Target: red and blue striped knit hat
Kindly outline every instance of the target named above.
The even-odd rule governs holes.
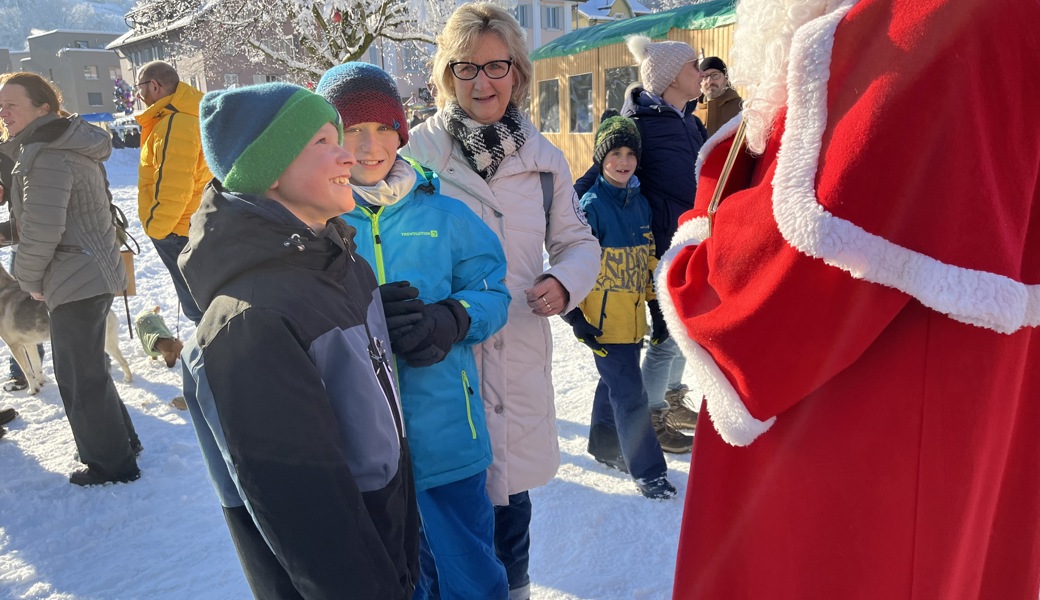
[[[330,102],[338,111],[342,118],[344,129],[359,123],[371,122],[384,124],[397,131],[401,140],[399,148],[408,143],[409,137],[404,109],[396,83],[392,77],[380,68],[368,63],[358,62],[349,62],[329,69],[321,78],[315,91]]]

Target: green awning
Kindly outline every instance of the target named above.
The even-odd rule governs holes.
[[[622,42],[629,35],[643,34],[655,39],[663,38],[670,29],[703,30],[735,23],[735,0],[713,0],[666,11],[575,30],[544,45],[532,52],[530,56],[532,61],[576,54],[585,51]]]

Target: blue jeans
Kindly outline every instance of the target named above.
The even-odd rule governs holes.
[[[666,390],[674,390],[680,387],[686,361],[673,337],[668,337],[665,341],[657,345],[649,344],[641,367],[644,391],[648,406],[651,411],[657,411],[668,407],[665,397]]]
[[[529,533],[532,509],[529,493],[525,491],[509,496],[509,506],[494,506],[495,518],[495,550],[499,559],[505,567],[510,591],[530,585],[530,578],[528,572],[530,553],[530,537]]]
[[[188,242],[188,237],[171,234],[162,240],[150,238],[160,258],[170,273],[184,315],[197,326],[203,315],[191,294],[177,264],[177,258]]]
[[[486,492],[486,470],[465,479],[417,492],[417,501],[422,521],[422,534],[420,538],[420,580],[412,600],[440,599],[451,600],[507,600],[508,588],[505,569],[494,552],[494,508]]]
[[[593,444],[604,445],[603,452],[612,451],[609,435],[603,435],[611,426],[615,426],[615,436],[632,478],[647,480],[666,474],[667,468],[662,451],[651,422],[650,413],[645,400],[639,365],[640,344],[606,344],[607,356],[593,355],[600,376],[593,402],[590,432],[590,452],[598,456],[600,448],[593,449]],[[593,439],[594,432],[599,432],[598,440]]]

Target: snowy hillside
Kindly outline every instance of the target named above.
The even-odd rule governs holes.
[[[122,33],[128,30],[123,17],[135,5],[135,0],[111,0],[104,2],[92,0],[1,0],[0,5],[0,48],[7,48],[13,51],[23,50],[26,46],[26,37],[34,33],[58,29],[68,29]]]
[[[112,373],[142,440],[141,479],[134,483],[83,489],[68,484],[68,475],[79,466],[73,459],[75,448],[53,377],[49,354],[44,364],[49,382],[36,397],[0,391],[0,408],[12,406],[21,413],[0,443],[0,600],[230,600],[250,597],[216,498],[208,480],[188,416],[167,404],[180,390],[180,371],[146,357],[137,340],[129,340],[121,299],[114,305],[122,322],[122,348],[134,371],[135,382],[123,384],[116,367]],[[554,370],[562,463],[557,479],[532,493],[533,509],[531,575],[537,600],[659,600],[669,598],[689,457],[668,455],[671,477],[681,495],[669,501],[651,501],[641,497],[628,477],[599,465],[585,452],[589,415],[596,379],[590,352],[576,341],[560,319],[553,319],[555,338]],[[138,295],[129,299],[131,315],[159,304],[172,330],[175,326],[176,297],[166,271],[151,246],[144,245],[136,266]],[[136,150],[116,150],[107,165],[116,201],[131,219],[133,236],[145,240],[136,219]],[[190,327],[182,316],[178,322],[182,338],[190,335]],[[0,350],[0,369],[6,369],[7,347]],[[5,250],[0,256],[5,266],[10,258]]]

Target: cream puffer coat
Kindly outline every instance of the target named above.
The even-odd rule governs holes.
[[[410,132],[410,143],[399,152],[436,172],[441,179],[441,194],[462,200],[497,234],[505,250],[507,261],[506,284],[512,296],[506,326],[485,342],[474,347],[480,378],[482,396],[495,458],[488,472],[488,494],[496,505],[508,505],[508,496],[543,485],[554,477],[560,461],[551,373],[552,337],[548,320],[533,314],[526,303],[525,290],[544,277],[554,276],[569,293],[568,311],[577,306],[591,290],[599,273],[600,249],[578,205],[569,168],[562,153],[527,121],[528,141],[515,153],[506,157],[489,183],[471,169],[458,143],[447,133],[441,111]],[[554,193],[548,220],[544,211],[540,172],[553,173]],[[549,269],[545,268],[543,249],[548,251]]]

